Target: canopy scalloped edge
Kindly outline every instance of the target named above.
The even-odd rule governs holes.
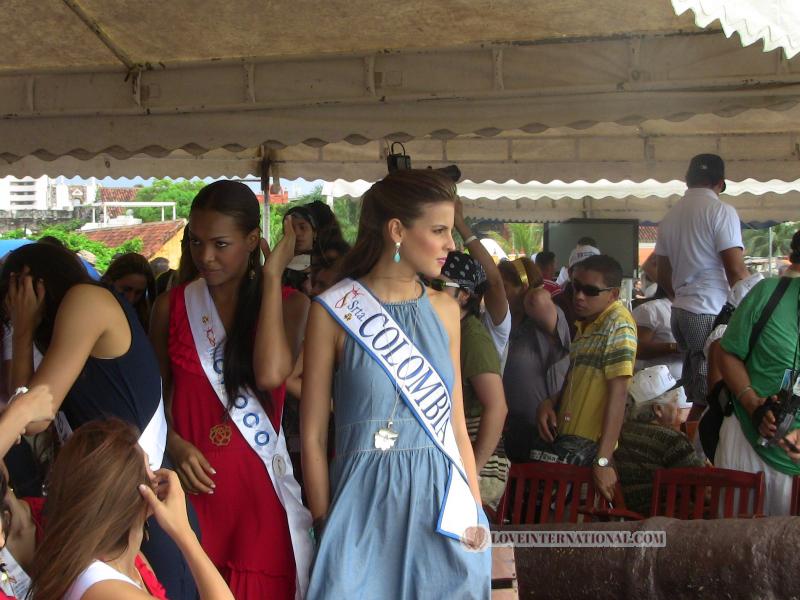
[[[782,47],[788,60],[794,57],[800,50],[800,4],[795,0],[671,0],[676,14],[680,15],[689,10],[694,11],[696,24],[701,28],[705,28],[718,19],[726,36],[730,37],[738,32],[743,46],[748,46],[762,39],[765,53]],[[776,21],[772,22],[766,12],[772,8]],[[794,31],[788,26],[795,24]],[[756,8],[756,3],[762,5]]]

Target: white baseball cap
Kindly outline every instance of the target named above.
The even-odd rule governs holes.
[[[679,408],[690,408],[693,404],[688,401],[683,387],[676,387],[677,383],[666,365],[656,365],[641,370],[634,375],[628,392],[636,404],[660,400],[666,401],[671,398],[672,394],[676,394]]]
[[[569,268],[571,268],[576,264],[591,256],[602,254],[599,249],[593,246],[587,245],[578,245],[570,254],[568,264]]]

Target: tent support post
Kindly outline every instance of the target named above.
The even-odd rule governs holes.
[[[774,276],[773,275],[773,229],[771,225],[768,229],[769,258],[768,265],[768,272],[770,277]]]
[[[269,174],[271,162],[268,156],[268,150],[263,144],[261,148],[262,154],[262,158],[260,162],[260,174],[261,186],[263,197],[262,226],[262,234],[270,248],[272,243],[270,232],[270,210],[269,187]]]

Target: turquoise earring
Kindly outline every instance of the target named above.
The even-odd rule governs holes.
[[[400,250],[401,242],[396,242],[395,245],[395,253],[393,257],[393,259],[395,263],[399,263],[400,261]]]

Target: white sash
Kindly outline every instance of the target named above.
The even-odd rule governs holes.
[[[286,512],[294,553],[297,577],[296,586],[296,598],[303,598],[307,591],[313,547],[309,531],[313,522],[310,513],[302,504],[300,487],[295,479],[282,428],[276,433],[271,421],[260,402],[249,390],[242,388],[233,403],[230,413],[230,418],[249,445],[263,462],[275,490]],[[200,362],[223,407],[227,409],[228,399],[223,380],[223,358],[226,333],[204,279],[198,279],[186,286],[184,294],[186,307],[191,330]]]
[[[470,490],[451,422],[452,403],[449,390],[436,370],[374,296],[360,283],[351,279],[345,279],[316,298],[336,320],[383,369],[399,391],[404,401],[428,436],[449,460],[451,464],[447,488],[436,527],[436,532],[452,538],[462,539],[467,528],[478,525],[478,506]]]
[[[160,469],[162,465],[165,452],[168,427],[164,409],[163,396],[159,401],[158,407],[141,433],[137,443],[147,453],[149,465],[153,471]],[[62,445],[74,432],[63,411],[59,411],[54,419],[56,432]]]

